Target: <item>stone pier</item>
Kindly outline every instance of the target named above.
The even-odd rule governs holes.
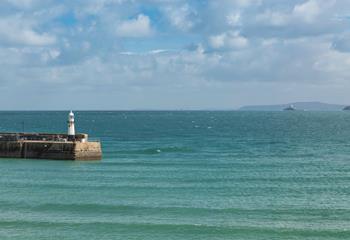
[[[99,141],[94,141],[88,142],[88,134],[77,134],[73,140],[68,140],[68,136],[64,134],[28,133],[0,133],[0,158],[19,158],[42,159],[65,160],[101,160],[102,154],[101,145]]]

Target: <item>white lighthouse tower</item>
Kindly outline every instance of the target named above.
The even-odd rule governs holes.
[[[75,137],[75,129],[74,118],[74,114],[71,110],[68,116],[68,138],[70,139],[74,139]]]

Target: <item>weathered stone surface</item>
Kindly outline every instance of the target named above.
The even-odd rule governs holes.
[[[102,153],[101,146],[100,142],[75,142],[75,146],[74,151],[75,155],[74,159],[77,160],[100,160],[102,157]]]
[[[102,153],[101,146],[100,142],[86,142],[72,141],[60,142],[56,141],[30,140],[19,140],[17,141],[0,141],[0,157],[5,158],[22,158],[43,159],[66,160],[100,160],[102,157]]]

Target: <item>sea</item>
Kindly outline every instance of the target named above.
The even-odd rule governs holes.
[[[103,148],[103,161],[84,162],[18,159],[0,159],[0,240],[76,239],[80,240],[131,239],[149,240],[226,239],[294,239],[350,239],[350,112],[298,112],[186,111],[75,111],[76,128],[79,133],[88,133],[91,139],[100,140]],[[0,111],[0,132],[66,132],[68,111]]]

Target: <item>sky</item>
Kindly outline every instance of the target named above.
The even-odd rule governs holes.
[[[235,109],[243,105],[274,104],[302,101],[320,101],[332,103],[350,104],[350,1],[344,0],[138,0],[0,0],[0,110],[61,110],[77,109],[81,110],[188,109]]]

